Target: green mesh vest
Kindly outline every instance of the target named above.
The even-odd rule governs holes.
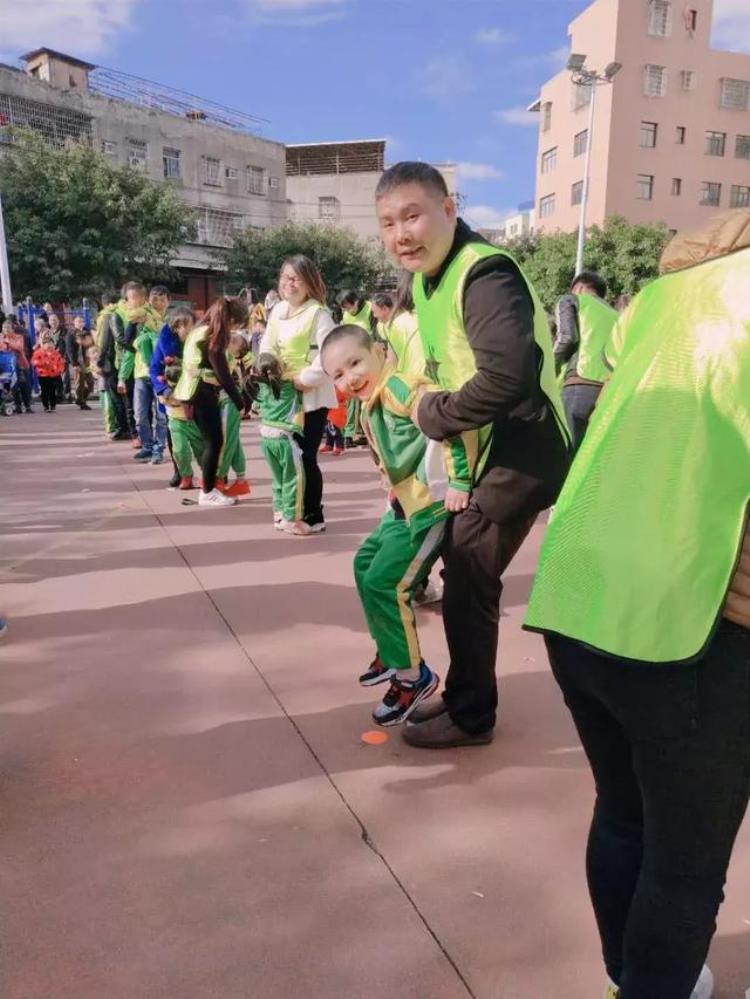
[[[426,360],[426,377],[447,391],[454,392],[460,389],[477,371],[474,355],[466,334],[463,317],[463,299],[466,280],[473,266],[481,260],[494,256],[502,256],[514,260],[507,251],[483,242],[470,242],[462,247],[448,266],[437,287],[428,298],[424,292],[424,276],[415,273],[412,287],[420,334]],[[568,435],[559,388],[556,380],[551,338],[544,310],[536,292],[524,276],[534,307],[534,336],[540,351],[539,381],[542,391],[552,406],[561,434]],[[477,481],[486,461],[492,434],[492,425],[479,429],[481,457],[474,472]]]
[[[603,392],[547,530],[526,619],[528,628],[563,634],[612,655],[651,662],[684,661],[699,656],[710,638],[722,608],[739,553],[750,497],[750,248],[663,277],[643,290],[621,321],[621,347],[614,374]]]
[[[580,342],[578,351],[569,368],[569,373],[575,372],[580,378],[596,382],[603,382],[609,377],[609,370],[604,360],[604,351],[618,318],[618,313],[601,299],[593,295],[575,295],[578,305]]]
[[[214,385],[219,384],[213,369],[203,367],[203,353],[202,348],[208,333],[208,326],[200,325],[191,330],[184,342],[181,374],[173,394],[177,400],[184,402],[190,402],[195,395],[201,380]]]

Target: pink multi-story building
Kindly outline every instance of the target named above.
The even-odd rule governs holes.
[[[612,82],[598,85],[595,106],[587,222],[601,224],[606,217],[619,213],[633,223],[663,221],[673,230],[696,225],[718,208],[750,207],[750,55],[714,50],[710,43],[714,0],[595,0],[570,25],[571,52],[586,56],[586,68],[603,72],[607,64],[618,63],[623,66]],[[541,230],[573,230],[579,222],[587,147],[591,86],[575,86],[567,69],[543,85],[539,101],[531,107],[541,115],[536,180],[536,227]]]

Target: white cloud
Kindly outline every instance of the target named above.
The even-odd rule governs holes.
[[[345,8],[350,0],[244,0],[248,11],[255,21],[301,27],[312,26],[339,19],[345,16]]]
[[[422,93],[440,103],[451,103],[471,92],[475,89],[475,80],[469,65],[462,55],[446,55],[432,58],[418,76],[418,85]]]
[[[489,164],[466,162],[461,162],[456,166],[461,180],[500,180],[504,178],[504,173],[496,167]]]
[[[713,36],[712,40],[715,45],[727,48],[735,51],[750,52],[750,7],[747,0],[715,0],[713,30]]]
[[[479,30],[474,36],[474,40],[481,44],[493,46],[507,44],[516,40],[516,36],[497,27]]]
[[[493,112],[493,116],[496,121],[507,124],[528,127],[537,127],[539,120],[538,113],[530,112],[524,107],[516,107]]]
[[[552,70],[555,74],[565,68],[569,57],[570,51],[569,46],[565,45],[557,48],[551,51],[524,56],[513,61],[513,67],[516,69]]]
[[[462,217],[473,226],[477,228],[499,228],[509,216],[518,213],[511,209],[500,210],[488,205],[473,205],[462,211]]]
[[[45,45],[76,55],[95,55],[108,49],[115,36],[130,26],[132,13],[141,0],[35,0],[27,3],[3,3],[2,24],[3,46],[5,50],[16,49],[18,54]]]

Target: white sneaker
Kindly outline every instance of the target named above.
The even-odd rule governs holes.
[[[211,492],[206,493],[201,491],[199,495],[198,502],[198,506],[225,507],[235,505],[236,498],[224,495],[214,488]]]
[[[283,518],[280,513],[274,512],[273,519],[273,525],[275,530],[282,531],[283,529]]]
[[[714,980],[712,972],[708,966],[704,965],[694,988],[689,999],[712,999],[714,988]],[[609,978],[605,994],[605,999],[617,999],[618,993],[618,988]]]
[[[417,606],[423,606],[439,602],[443,597],[443,586],[442,579],[435,583],[430,579],[424,589],[415,594],[413,601]]]

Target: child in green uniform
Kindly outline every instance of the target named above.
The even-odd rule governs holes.
[[[222,393],[220,401],[223,435],[223,444],[219,462],[216,488],[227,495],[235,497],[250,495],[251,490],[246,478],[246,458],[240,437],[241,413],[231,402],[226,394]],[[244,332],[232,333],[229,346],[229,362],[233,377],[238,384],[240,393],[244,395],[244,386],[251,377],[254,364],[254,354],[250,351],[247,336]],[[231,485],[227,485],[230,470],[235,471],[236,479]]]
[[[461,512],[468,505],[473,474],[479,452],[479,434],[475,430],[433,445],[412,421],[412,409],[428,384],[425,378],[398,371],[386,359],[385,348],[356,325],[334,328],[322,346],[322,364],[338,389],[361,401],[363,429],[390,490],[390,507],[371,536],[366,539],[355,556],[354,569],[357,587],[377,654],[369,669],[359,679],[364,687],[391,680],[390,689],[372,714],[376,723],[388,727],[405,721],[416,707],[436,690],[439,679],[422,660],[412,605],[415,590],[427,577],[441,549],[449,514]]]
[[[293,381],[283,377],[276,385],[278,396],[270,384],[261,384],[259,393],[261,450],[268,464],[272,478],[272,502],[274,525],[278,530],[301,536],[304,532],[303,515],[305,479],[301,449],[296,438],[304,434],[304,412],[301,392],[296,389]],[[268,355],[262,355],[260,360],[261,366]]]
[[[357,325],[372,336],[373,313],[371,305],[363,295],[353,290],[345,290],[339,296],[339,304],[342,310],[342,325]],[[350,448],[367,445],[366,439],[362,431],[361,418],[361,402],[355,398],[348,400],[347,409],[347,421],[344,430],[344,448]]]

